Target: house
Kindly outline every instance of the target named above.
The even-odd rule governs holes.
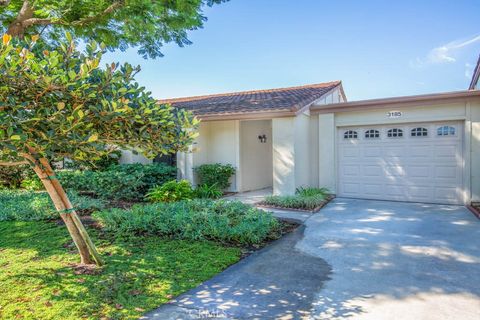
[[[480,200],[480,91],[474,90],[349,102],[347,101],[340,81],[295,87],[221,94],[164,100],[159,102],[190,110],[202,120],[199,130],[200,134],[190,153],[179,153],[176,158],[180,177],[197,183],[193,168],[205,163],[230,163],[238,169],[232,180],[231,191],[241,192],[271,187],[274,194],[293,194],[299,186],[326,187],[341,197],[451,204],[464,204]],[[478,82],[478,66],[472,82]]]
[[[241,192],[272,187],[275,194],[292,194],[298,186],[319,186],[318,172],[319,152],[318,120],[310,116],[310,107],[346,101],[341,82],[336,81],[325,83],[295,87],[266,90],[261,90],[166,100],[159,101],[189,110],[202,120],[199,129],[199,136],[190,153],[178,153],[177,164],[181,177],[197,183],[193,168],[205,163],[230,163],[238,170],[233,178],[231,191]]]

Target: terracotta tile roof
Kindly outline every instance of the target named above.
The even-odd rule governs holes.
[[[182,108],[192,111],[195,115],[202,116],[228,114],[240,114],[270,111],[296,111],[318,99],[337,86],[341,85],[341,81],[330,82],[293,87],[273,89],[209,95],[159,100],[158,103],[169,103],[175,107]]]

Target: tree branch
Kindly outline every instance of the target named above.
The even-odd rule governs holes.
[[[31,18],[26,20],[22,23],[25,28],[29,27],[33,25],[45,25],[45,26],[53,24],[57,24],[60,22],[56,21],[51,20],[53,19],[45,18]]]
[[[99,14],[89,17],[78,20],[71,23],[74,26],[81,26],[87,24],[96,20],[113,12],[124,5],[124,1],[116,1]]]

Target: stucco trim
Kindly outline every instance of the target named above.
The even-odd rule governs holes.
[[[336,113],[343,112],[358,111],[398,107],[414,107],[430,105],[447,104],[454,102],[466,102],[472,99],[480,99],[480,90],[476,90],[472,91],[462,91],[432,94],[409,96],[380,99],[366,100],[342,103],[331,104],[318,106],[312,106],[310,110],[312,114]]]

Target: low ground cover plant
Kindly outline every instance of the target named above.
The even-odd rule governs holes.
[[[191,185],[189,181],[185,180],[178,181],[172,180],[160,186],[157,186],[153,188],[147,193],[146,198],[151,202],[172,202],[184,200],[191,200],[194,196],[194,192]]]
[[[263,205],[284,208],[307,210],[313,210],[324,204],[326,200],[329,195],[329,190],[325,188],[308,188],[302,187],[297,189],[295,195],[281,196],[268,196],[259,204]]]
[[[0,319],[62,319],[66,320],[89,319],[138,319],[146,312],[157,307],[183,292],[193,288],[239,260],[240,256],[240,248],[225,247],[211,242],[193,242],[178,240],[167,240],[156,237],[136,237],[124,238],[106,235],[89,228],[93,240],[98,244],[98,249],[105,258],[106,266],[100,269],[83,272],[81,268],[71,268],[77,261],[74,244],[68,239],[68,234],[65,228],[54,223],[41,221],[29,222],[10,221],[0,223],[0,281],[2,290],[0,290]]]
[[[59,215],[46,192],[36,192],[21,190],[0,190],[0,221],[33,221],[59,219]],[[79,195],[73,191],[68,193],[74,207],[81,213],[88,213],[105,208],[105,203],[101,200]]]
[[[72,170],[65,170],[58,173],[59,178],[67,190],[74,190],[80,192],[86,192],[94,194],[99,197],[105,199],[136,201],[142,201],[149,190],[157,185],[161,185],[175,178],[177,168],[160,163],[152,164],[131,164],[113,165],[102,171],[84,170],[86,171]]]
[[[216,184],[212,185],[202,184],[203,185],[198,185],[194,191],[194,194],[196,198],[205,199],[216,199],[220,198],[223,194],[223,192],[218,188]]]
[[[232,165],[228,164],[223,164],[218,163],[214,164],[204,164],[199,166],[194,169],[196,174],[198,175],[199,183],[200,185],[217,186],[220,190],[224,190],[231,186],[230,178],[235,174],[236,170]]]
[[[167,238],[190,240],[207,240],[238,245],[246,245],[259,244],[271,237],[275,237],[280,228],[280,224],[277,219],[267,212],[239,202],[202,200],[194,199],[195,200],[166,203],[159,203],[144,205],[136,205],[128,210],[116,209],[110,209],[96,212],[92,215],[106,231],[119,235],[155,235]]]

